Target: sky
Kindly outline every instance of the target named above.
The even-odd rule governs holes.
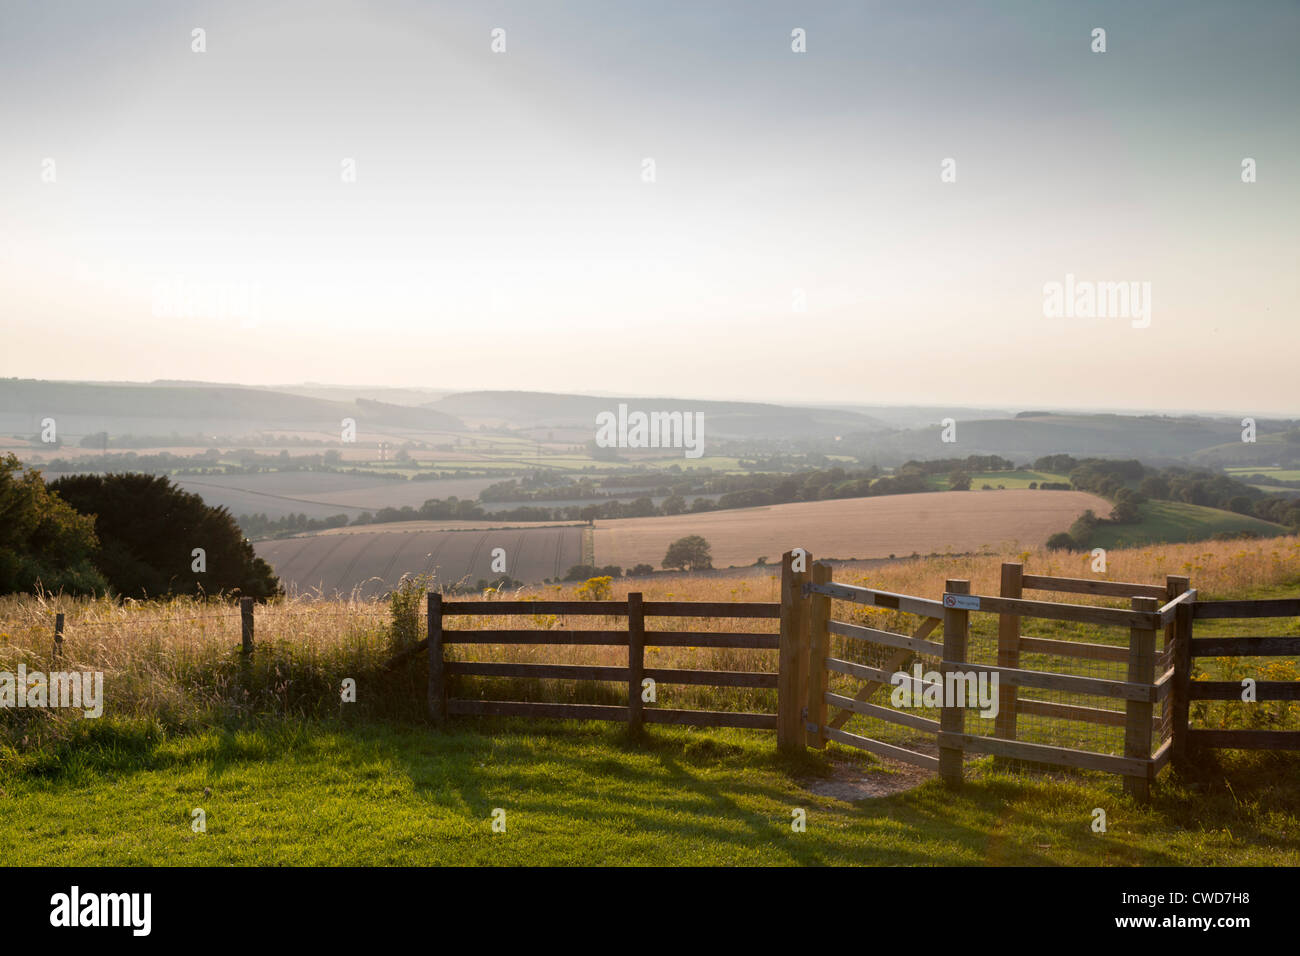
[[[0,377],[97,380],[191,379],[265,385],[300,381],[454,389],[518,389],[806,402],[1200,409],[1300,415],[1300,3],[825,3],[347,2],[50,2],[0,3]],[[1045,284],[1133,283],[1149,293],[1150,315],[1047,315]],[[1242,182],[1244,159],[1254,159],[1256,182]],[[1093,52],[1095,28],[1105,29],[1105,52]]]

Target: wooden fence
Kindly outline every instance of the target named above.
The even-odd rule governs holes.
[[[1192,638],[1193,620],[1205,618],[1300,616],[1300,600],[1200,602],[1187,577],[1170,575],[1162,585],[1025,574],[1021,564],[1003,563],[999,595],[971,595],[968,580],[949,580],[941,601],[834,582],[831,566],[794,551],[783,556],[780,602],[652,602],[635,592],[618,601],[447,601],[437,594],[428,595],[429,638],[407,654],[429,647],[428,705],[435,722],[463,714],[611,720],[638,729],[648,722],[776,730],[778,746],[789,753],[834,742],[937,771],[946,783],[960,784],[966,754],[984,754],[1026,762],[1122,774],[1126,791],[1143,799],[1157,775],[1174,758],[1204,747],[1300,748],[1300,731],[1194,729],[1189,726],[1189,701],[1234,699],[1241,691],[1235,682],[1191,681],[1191,660],[1210,655],[1300,655],[1300,637]],[[906,674],[907,665],[923,657],[934,660],[939,677],[997,675],[998,709],[990,733],[972,733],[965,723],[969,705],[946,699],[936,718],[871,701],[872,696],[898,679],[920,694],[937,683]],[[448,677],[502,677],[626,682],[626,702],[615,705],[448,698]],[[658,683],[777,689],[777,713],[686,710],[647,706],[642,693],[646,678]],[[446,660],[445,647],[452,645],[597,645],[627,647],[627,666]],[[687,646],[776,650],[776,671],[749,672],[646,667],[646,646]],[[1024,719],[1110,727],[1124,734],[1118,753],[1021,739]],[[623,627],[584,630],[448,628],[447,619],[480,616],[567,615],[626,619]],[[648,618],[780,619],[780,633],[647,630]],[[1112,644],[1022,633],[1023,623],[1036,620],[1121,630]],[[832,618],[836,600],[916,618],[912,625],[893,631]],[[933,745],[911,747],[844,728],[857,715],[922,733]],[[971,644],[971,618],[980,614],[997,615],[994,660],[980,661]],[[1126,598],[1130,607],[1118,608],[1025,598],[1032,591]],[[1300,700],[1300,683],[1264,681],[1256,686],[1261,700]],[[877,652],[875,666],[832,654],[832,638]],[[831,674],[863,682],[853,695],[830,689]],[[1122,670],[1122,676],[1106,677],[1069,672],[1103,664]],[[1026,654],[1060,663],[1034,668],[1022,666]],[[1045,699],[1054,692],[1069,700]]]
[[[1300,636],[1242,636],[1195,638],[1193,629],[1195,620],[1290,618],[1300,617],[1300,599],[1258,600],[1195,602],[1180,609],[1179,642],[1175,650],[1175,704],[1173,718],[1175,758],[1181,761],[1193,758],[1197,749],[1214,748],[1300,750],[1300,730],[1236,729],[1195,729],[1190,727],[1190,702],[1195,700],[1242,701],[1243,687],[1241,682],[1192,680],[1193,660],[1208,657],[1300,657]],[[1300,701],[1300,681],[1255,681],[1254,688],[1256,701]]]
[[[642,695],[646,683],[778,689],[779,672],[722,671],[647,667],[645,661],[645,647],[705,647],[779,650],[780,634],[759,632],[716,632],[646,629],[647,618],[702,618],[772,619],[780,616],[778,604],[757,602],[645,602],[639,592],[617,601],[447,601],[437,593],[428,594],[428,657],[428,708],[436,723],[450,716],[517,716],[626,722],[634,732],[647,723],[776,730],[778,718],[776,713],[711,711],[647,707]],[[627,683],[627,704],[609,705],[448,698],[448,678],[452,676],[579,680]],[[535,645],[626,646],[627,666],[611,666],[446,660],[447,645]],[[453,629],[446,627],[447,618],[483,616],[519,616],[552,615],[626,618],[626,627],[618,629]]]
[[[606,601],[448,601],[435,592],[427,595],[428,637],[390,661],[390,667],[428,650],[427,709],[436,723],[453,716],[512,716],[619,721],[635,731],[650,723],[773,730],[780,748],[790,753],[835,742],[937,771],[946,783],[960,784],[965,754],[986,754],[1018,761],[1118,773],[1134,796],[1147,797],[1151,782],[1171,760],[1186,761],[1208,748],[1300,750],[1300,730],[1192,728],[1192,701],[1242,701],[1242,682],[1192,679],[1195,660],[1212,657],[1300,657],[1300,636],[1194,636],[1195,621],[1300,618],[1300,599],[1201,601],[1187,577],[1171,575],[1160,585],[1025,574],[1021,564],[1003,563],[999,595],[973,595],[966,580],[948,580],[941,601],[834,582],[832,568],[799,551],[783,555],[779,602],[707,602],[645,601],[641,593]],[[612,705],[448,697],[448,678],[496,677],[616,682],[626,684],[626,702]],[[971,733],[966,725],[968,704],[944,699],[937,718],[870,701],[873,694],[895,682],[924,693],[954,674],[998,677],[997,714],[989,733]],[[446,659],[447,645],[550,645],[627,647],[626,666]],[[776,690],[776,713],[678,709],[654,706],[643,694],[649,683]],[[703,670],[646,666],[646,647],[751,648],[776,652],[775,671]],[[1022,739],[1022,718],[1050,721],[1053,727],[1081,723],[1123,731],[1122,754]],[[623,619],[623,626],[579,630],[540,628],[498,629],[449,628],[447,619],[541,615]],[[646,623],[658,619],[780,620],[779,632],[655,630]],[[1120,629],[1125,636],[1109,643],[1023,634],[1027,619]],[[896,631],[833,618],[835,601],[916,619]],[[926,745],[910,745],[844,729],[856,715],[920,733]],[[1128,609],[1025,598],[1027,590],[1127,598]],[[1252,685],[1256,701],[1300,701],[1300,681],[1256,680]],[[254,601],[241,600],[241,659],[246,665],[254,652]],[[996,642],[971,646],[971,615],[996,614]],[[1123,667],[1123,678],[1067,672],[1079,662]],[[835,637],[844,648],[871,648],[876,655],[869,664],[833,654]],[[906,674],[908,664],[923,657],[933,660],[939,680]],[[64,654],[65,619],[55,615],[53,658]],[[852,695],[830,689],[830,675],[863,682]],[[1065,662],[1056,669],[1022,666],[1027,655]],[[1101,698],[1101,706],[1080,704],[1079,696]],[[1043,699],[1054,692],[1070,700]]]

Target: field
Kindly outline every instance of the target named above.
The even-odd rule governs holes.
[[[1005,489],[1027,489],[1031,483],[1040,484],[1044,482],[1069,482],[1068,476],[1053,473],[1030,470],[1017,470],[1015,471],[970,473],[971,490],[983,490],[984,485],[989,485],[991,490],[999,490],[999,484]],[[950,486],[950,475],[934,475],[929,477],[930,486],[935,490],[947,490]]]
[[[1229,467],[1224,469],[1228,474],[1240,480],[1258,474],[1284,481],[1300,481],[1300,469],[1285,469],[1273,466],[1258,466],[1248,467]]]
[[[582,562],[582,527],[569,525],[519,527],[503,522],[446,522],[442,525],[465,524],[479,530],[440,530],[427,527],[436,522],[414,522],[380,526],[384,530],[369,530],[369,525],[339,530],[343,533],[325,533],[258,542],[255,551],[270,563],[290,593],[318,592],[324,596],[349,595],[357,588],[362,598],[382,594],[396,585],[404,575],[432,574],[445,585],[465,582],[472,587],[478,580],[490,581],[507,575],[516,580],[535,581],[560,577],[572,566]],[[492,570],[494,548],[505,550],[505,572]]]
[[[50,619],[56,607],[68,614],[67,652],[74,665],[104,669],[109,708],[98,722],[61,712],[7,711],[0,715],[0,842],[25,849],[16,861],[50,864],[451,864],[1300,865],[1300,774],[1292,757],[1226,755],[1186,776],[1162,775],[1150,806],[1132,804],[1113,775],[1012,773],[985,759],[970,763],[964,789],[950,793],[928,776],[839,747],[801,759],[778,758],[769,733],[655,727],[635,742],[618,726],[459,719],[433,733],[422,723],[423,666],[386,674],[389,612],[383,603],[287,601],[258,609],[258,651],[248,677],[237,678],[238,611],[186,601],[134,606],[99,600],[4,598],[0,600],[0,670],[48,660]],[[1300,589],[1300,539],[1170,545],[1112,552],[1107,579],[1158,581],[1167,573],[1189,573],[1206,598],[1295,595]],[[836,578],[896,591],[936,595],[947,578],[969,578],[976,593],[995,592],[1000,555],[911,559]],[[617,583],[616,596],[637,587],[651,599],[772,600],[778,583],[771,577],[707,576]],[[657,666],[770,669],[774,652],[663,647]],[[1034,574],[1085,575],[1084,557],[1034,550],[1017,555]],[[686,687],[662,706],[742,706],[714,689]],[[569,661],[575,651],[600,664],[618,649],[533,647],[530,659]],[[543,688],[513,689],[523,698],[580,699],[572,683],[552,682]],[[343,675],[358,679],[358,703],[342,709],[334,689]],[[486,680],[462,678],[455,694],[501,696]],[[796,835],[788,824],[794,808],[807,810],[808,832]],[[507,833],[492,834],[489,818],[496,807],[507,812]],[[1108,833],[1090,831],[1092,809],[1107,808]],[[207,813],[207,833],[189,829],[194,807]],[[522,593],[572,598],[573,588],[546,588]],[[474,647],[474,657],[494,658],[501,648]],[[502,626],[487,616],[474,626]],[[716,620],[690,624],[719,630]]]
[[[1108,514],[1109,503],[1087,492],[1008,490],[995,493],[943,492],[820,501],[665,517],[596,521],[594,540],[596,564],[616,564],[626,568],[642,562],[658,566],[670,543],[686,535],[700,534],[711,544],[714,567],[747,566],[764,556],[770,563],[791,547],[803,547],[819,558],[870,558],[1039,546],[1052,534],[1065,529],[1086,509]]]
[[[1154,542],[1186,542],[1206,540],[1218,533],[1250,532],[1265,537],[1286,534],[1288,530],[1280,525],[1228,511],[1180,502],[1150,500],[1139,506],[1140,520],[1137,524],[1098,527],[1088,541],[1088,547],[1118,548],[1134,546]]]
[[[208,505],[227,507],[233,515],[265,513],[272,520],[293,513],[303,513],[315,519],[344,513],[351,518],[367,511],[372,513],[386,507],[400,508],[408,505],[417,509],[428,499],[456,497],[472,499],[498,479],[488,478],[439,479],[415,481],[391,478],[321,472],[287,471],[244,475],[178,476],[173,479],[182,489],[200,495]]]

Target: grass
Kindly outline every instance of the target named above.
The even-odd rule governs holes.
[[[1116,777],[1096,774],[1014,774],[987,759],[970,762],[967,786],[955,794],[930,781],[891,796],[852,802],[816,792],[830,779],[898,782],[899,771],[839,745],[797,761],[776,756],[770,733],[656,727],[632,741],[621,726],[459,719],[433,732],[422,721],[423,664],[385,672],[393,642],[388,605],[373,601],[283,602],[257,609],[258,650],[250,667],[240,668],[238,611],[189,601],[120,606],[109,601],[0,597],[0,670],[48,667],[52,614],[67,614],[66,649],[72,667],[105,670],[106,716],[89,722],[64,711],[0,710],[0,841],[26,850],[28,863],[309,864],[1144,864],[1300,865],[1300,766],[1293,755],[1227,755],[1186,778],[1162,775],[1150,806],[1131,804]],[[1043,551],[914,559],[861,570],[838,568],[835,580],[935,598],[950,577],[971,580],[974,594],[997,594],[1000,563],[1010,556],[1037,574],[1151,582],[1186,573],[1205,599],[1294,595],[1300,587],[1300,540],[1295,537],[1112,550],[1106,575],[1091,574],[1088,557]],[[649,600],[776,600],[776,574],[615,581],[615,597],[641,589]],[[582,682],[494,682],[462,677],[454,695],[616,703],[624,687]],[[697,648],[647,649],[652,666],[775,671],[775,652]],[[454,656],[619,665],[627,653],[617,647],[451,647]],[[665,685],[658,706],[772,711],[773,692]],[[1112,729],[1022,717],[1023,738],[1114,751]],[[1284,713],[1215,704],[1194,715],[1200,726],[1244,726],[1243,718],[1295,724],[1297,704]],[[1128,635],[1025,618],[1025,634],[1121,644]],[[835,603],[835,616],[897,631],[910,629],[900,614]],[[995,616],[972,615],[972,659],[992,653]],[[509,625],[538,628],[601,627],[600,620],[534,615]],[[657,628],[730,631],[736,622],[661,619]],[[347,675],[357,679],[359,701],[342,709],[335,689]],[[1205,674],[1228,677],[1247,661],[1203,661]],[[1294,633],[1293,621],[1260,621],[1250,633]],[[572,587],[527,589],[520,597],[574,597]],[[459,620],[456,627],[501,627],[506,618],[485,616]],[[1104,836],[1089,828],[1094,807],[1105,808],[1111,825]],[[507,810],[507,833],[492,834],[489,817],[496,806]],[[190,832],[191,810],[207,812],[207,833]],[[808,811],[807,833],[789,828],[794,808]],[[857,716],[846,728],[890,739]],[[1073,603],[1123,604],[1112,599],[1068,596]],[[1048,667],[1036,655],[1025,655],[1026,667]]]
[[[1295,481],[1300,480],[1300,469],[1288,469],[1272,466],[1236,466],[1224,468],[1224,472],[1239,478],[1259,474],[1285,481]]]
[[[1040,485],[1044,482],[1069,483],[1068,476],[1033,470],[1015,470],[1015,471],[970,473],[971,490],[982,490],[985,484],[998,491],[1000,485],[1007,489],[1027,489],[1031,483]],[[949,490],[951,484],[949,475],[929,475],[928,481],[932,489],[938,491]]]
[[[1207,540],[1217,533],[1249,532],[1265,537],[1287,534],[1287,529],[1281,525],[1229,511],[1180,502],[1150,500],[1139,506],[1140,520],[1135,524],[1099,526],[1089,540],[1088,547],[1116,548],[1131,547],[1152,542],[1190,542]]]
[[[468,721],[446,731],[371,725],[291,723],[237,730],[210,729],[180,738],[103,732],[67,748],[62,760],[19,775],[0,776],[0,842],[24,850],[14,863],[54,865],[1266,865],[1300,865],[1297,790],[1259,782],[1284,776],[1276,767],[1240,766],[1218,784],[1164,777],[1150,806],[1138,806],[1123,796],[1117,779],[1092,775],[1020,776],[998,770],[987,760],[974,768],[962,790],[950,793],[934,780],[890,797],[851,802],[809,791],[832,771],[825,757],[789,760],[777,757],[768,734],[659,728],[639,743],[613,727]],[[835,751],[854,773],[879,777],[889,772],[856,754]],[[1107,833],[1094,833],[1090,825],[1097,806],[1107,811]],[[206,833],[192,832],[192,811],[206,813]],[[492,813],[504,809],[506,832],[492,832]],[[806,833],[791,827],[796,808],[807,812]]]

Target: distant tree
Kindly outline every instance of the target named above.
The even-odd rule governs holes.
[[[971,476],[964,471],[959,470],[954,472],[950,475],[949,482],[949,489],[959,491],[968,491],[971,487]]]
[[[1101,521],[1092,510],[1088,509],[1071,525],[1068,534],[1073,541],[1077,550],[1084,550]]]
[[[654,569],[652,565],[644,563],[639,563],[627,572],[628,577],[645,577],[654,574]]]
[[[699,535],[690,535],[677,540],[670,545],[661,564],[666,569],[696,570],[712,568],[711,548],[707,541]]]
[[[1139,486],[1139,490],[1142,495],[1151,499],[1165,499],[1169,497],[1170,487],[1169,482],[1164,478],[1158,475],[1152,475],[1143,479]]]
[[[597,575],[598,569],[594,566],[581,564],[572,566],[566,572],[562,580],[565,581],[584,581]]]
[[[664,515],[676,515],[684,513],[687,509],[687,505],[685,499],[680,495],[674,494],[666,498],[661,505],[661,510]]]
[[[91,563],[97,543],[93,519],[80,514],[68,503],[49,491],[39,470],[25,469],[16,456],[8,454],[0,462],[0,593],[37,590],[60,591],[77,594],[107,591],[107,583]]]
[[[1065,532],[1060,532],[1052,535],[1047,541],[1046,544],[1047,549],[1057,551],[1061,550],[1072,551],[1078,550],[1077,545],[1071,535]]]
[[[1109,516],[1109,520],[1116,523],[1133,523],[1138,521],[1140,517],[1139,505],[1142,500],[1140,495],[1128,489],[1122,489],[1118,494],[1115,500],[1115,504]]]
[[[1254,510],[1251,499],[1243,495],[1232,496],[1228,503],[1229,510],[1244,515],[1252,515]]]
[[[268,564],[256,555],[227,509],[207,505],[200,496],[183,491],[164,476],[126,473],[102,475],[74,475],[57,479],[49,488],[83,514],[93,516],[99,547],[92,559],[113,590],[121,595],[137,598],[179,594],[214,594],[225,591],[262,599],[281,593],[279,583]],[[202,549],[202,570],[196,570],[195,549]]]

